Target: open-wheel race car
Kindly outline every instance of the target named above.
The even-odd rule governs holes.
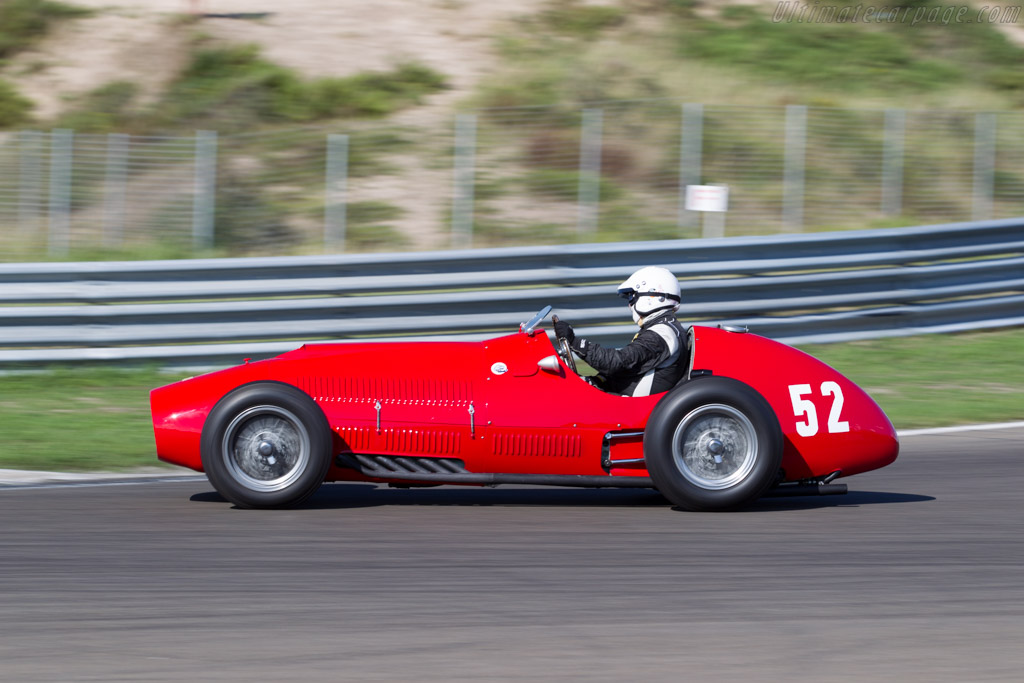
[[[765,495],[841,494],[847,488],[833,480],[889,465],[898,455],[898,440],[889,419],[869,396],[839,372],[797,349],[738,329],[692,326],[688,333],[688,366],[685,378],[669,391],[641,398],[607,394],[576,373],[571,348],[537,328],[551,309],[547,306],[515,333],[481,342],[390,342],[309,344],[279,356],[183,380],[151,391],[151,406],[159,459],[204,472],[221,496],[241,507],[278,507],[298,504],[313,494],[324,481],[370,481],[402,486],[532,484],[587,487],[651,487],[682,508],[699,511],[734,509]]]

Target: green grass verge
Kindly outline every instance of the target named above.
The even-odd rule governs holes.
[[[122,469],[155,464],[153,434],[149,414],[148,394],[151,389],[183,378],[186,374],[164,374],[154,369],[125,370],[103,367],[85,368],[55,368],[44,372],[0,376],[0,433],[3,445],[0,455],[0,468],[11,468],[67,471]]]
[[[169,374],[153,369],[123,369],[105,368],[63,368],[34,373],[0,376],[0,431],[3,447],[0,453],[0,468],[52,470],[115,470],[156,464],[147,392],[152,388],[178,380],[188,373]],[[900,429],[1017,420],[1024,418],[1024,328],[1003,331],[941,336],[937,335],[803,347],[809,352],[846,374],[871,394]]]
[[[1017,328],[1009,330],[952,335],[931,335],[801,347],[806,351],[837,369],[867,391],[880,404],[898,428],[927,427],[1018,420],[1024,418],[1024,329]]]

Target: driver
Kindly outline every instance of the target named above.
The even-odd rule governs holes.
[[[608,392],[637,397],[668,391],[685,375],[689,357],[687,346],[686,330],[676,319],[674,315],[680,304],[680,288],[676,277],[667,269],[659,267],[644,267],[632,274],[618,289],[618,294],[627,300],[634,320],[641,329],[629,344],[620,349],[610,349],[576,336],[571,325],[560,319],[553,324],[556,336],[567,340],[573,350],[600,374],[598,386]]]

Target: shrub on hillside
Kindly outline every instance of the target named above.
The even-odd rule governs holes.
[[[33,41],[46,34],[53,21],[65,18],[88,16],[91,12],[86,9],[48,0],[4,0],[0,5],[0,58],[7,57],[30,46]]]
[[[165,99],[161,114],[167,121],[179,124],[189,122],[213,125],[220,121],[236,125],[267,122],[301,122],[348,116],[378,116],[390,113],[401,107],[418,102],[423,95],[442,89],[445,84],[443,76],[426,67],[413,64],[401,65],[388,72],[358,74],[343,78],[323,78],[310,81],[304,80],[293,70],[268,62],[260,56],[257,46],[247,45],[199,50],[180,78],[174,83]]]
[[[0,129],[16,127],[28,122],[30,118],[30,113],[33,106],[30,101],[18,93],[16,89],[6,81],[0,80]]]
[[[131,130],[131,125],[134,114],[132,107],[139,88],[136,84],[126,81],[116,81],[100,87],[88,93],[74,110],[63,116],[57,121],[57,127],[72,129],[79,133],[106,133],[116,131],[126,132]]]

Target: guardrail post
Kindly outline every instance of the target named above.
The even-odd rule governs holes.
[[[788,229],[799,230],[803,229],[803,222],[807,107],[803,105],[788,105],[786,109],[785,127],[783,223]]]
[[[686,186],[691,185],[702,185],[703,112],[703,105],[698,103],[684,103],[682,109],[678,202],[678,215],[677,224],[680,229],[697,226],[699,222],[699,213],[686,210]]]
[[[452,222],[452,247],[470,247],[472,243],[474,202],[476,127],[476,116],[471,114],[460,114],[456,117],[454,157],[454,176]]]
[[[73,131],[66,129],[56,129],[51,132],[49,213],[49,229],[48,252],[53,256],[62,256],[67,254],[70,244],[70,221],[73,143]]]
[[[195,141],[194,185],[193,204],[193,249],[198,250],[212,247],[214,243],[215,200],[217,168],[217,133],[212,131],[197,131]]]
[[[888,109],[885,113],[881,199],[881,211],[888,215],[898,215],[902,212],[904,148],[906,114],[904,110],[898,109]]]
[[[19,228],[21,232],[29,232],[36,229],[41,210],[43,188],[45,183],[43,160],[44,140],[42,132],[36,131],[22,131],[18,139],[19,163],[19,193],[18,216]]]
[[[130,135],[113,133],[108,135],[107,148],[103,216],[103,242],[107,247],[120,246],[123,240],[125,221],[125,207],[127,176],[127,160],[130,141]]]
[[[596,231],[598,220],[598,211],[600,199],[600,185],[602,142],[603,112],[598,109],[584,109],[582,120],[578,196],[578,220],[577,229],[579,234],[590,234]]]
[[[329,134],[327,138],[325,193],[324,240],[324,252],[337,251],[344,251],[345,247],[347,220],[347,193],[348,171],[349,136],[341,134]]]
[[[993,214],[994,184],[997,122],[995,113],[976,113],[975,118],[975,138],[973,192],[973,207],[972,216],[973,220],[984,220],[991,219]]]

